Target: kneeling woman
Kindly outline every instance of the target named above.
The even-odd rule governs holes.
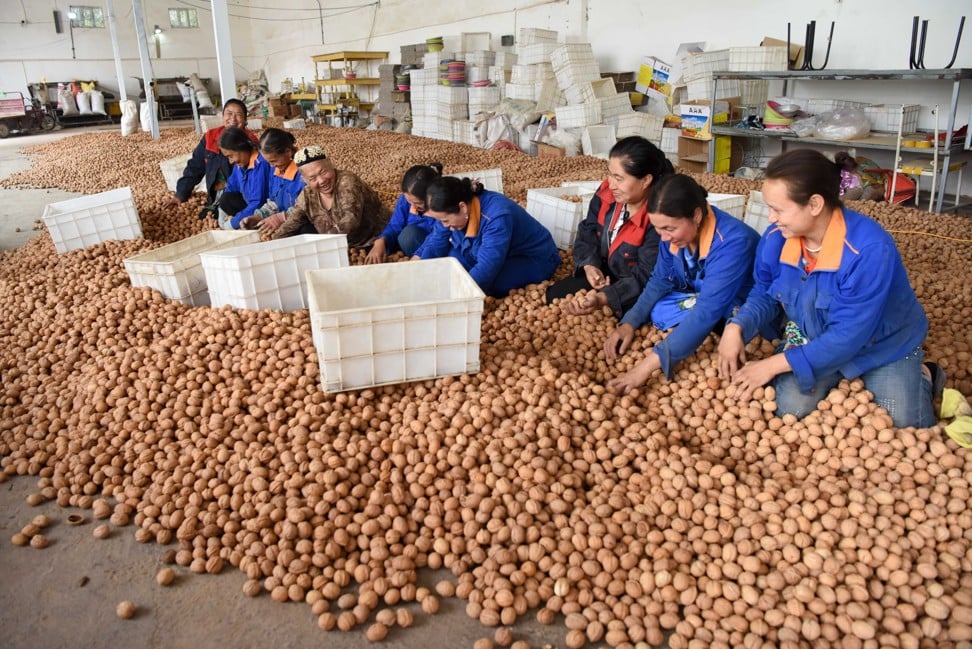
[[[511,290],[549,279],[560,263],[560,257],[550,232],[517,204],[502,194],[484,190],[482,185],[467,178],[441,177],[429,184],[426,196],[426,214],[437,220],[438,224],[425,240],[412,259],[424,259],[451,256],[456,257],[486,294],[496,297],[506,296]]]
[[[666,338],[653,347],[633,369],[609,382],[609,387],[622,394],[646,383],[654,370],[661,369],[666,377],[671,378],[676,364],[693,353],[711,332],[719,327],[745,299],[752,285],[752,267],[759,235],[742,221],[708,204],[706,190],[685,174],[663,177],[653,188],[647,207],[650,219],[662,242],[652,274],[640,296],[603,345],[609,363],[626,352],[632,343],[636,329],[650,321],[660,330],[674,329]]]
[[[876,221],[842,206],[839,196],[840,176],[838,167],[817,151],[802,149],[782,153],[768,164],[762,189],[772,226],[764,233],[757,251],[754,273],[755,284],[743,307],[726,325],[719,348],[720,373],[739,388],[738,400],[747,400],[756,388],[772,381],[776,391],[777,414],[793,414],[800,418],[813,411],[840,379],[861,377],[877,403],[886,409],[897,427],[928,427],[937,422],[931,398],[944,384],[944,373],[935,364],[922,365],[922,345],[928,329],[928,320],[914,293],[893,238]],[[779,352],[762,360],[746,362],[744,343],[777,318],[781,305],[786,321]]]
[[[274,239],[300,234],[346,234],[349,247],[360,247],[369,243],[381,230],[388,219],[388,210],[383,207],[376,191],[351,171],[337,170],[320,146],[303,147],[295,154],[294,159],[305,185],[283,223],[271,234]]]

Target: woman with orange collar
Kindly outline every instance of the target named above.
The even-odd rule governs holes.
[[[428,186],[425,199],[426,215],[439,221],[412,258],[423,259],[451,256],[458,260],[487,295],[504,298],[511,290],[549,279],[560,263],[560,256],[550,232],[519,205],[500,193],[484,190],[482,184],[472,182],[469,178],[439,177]]]
[[[242,128],[229,127],[220,135],[219,144],[221,152],[233,165],[233,170],[219,199],[219,209],[217,220],[222,229],[239,229],[243,221],[266,202],[269,194],[269,186],[272,167],[260,154],[257,146]]]
[[[645,383],[658,368],[670,379],[676,364],[693,353],[712,331],[717,329],[745,300],[753,283],[752,268],[759,235],[742,221],[708,204],[706,191],[689,176],[679,174],[664,177],[654,185],[647,207],[652,223],[662,242],[652,274],[641,295],[606,341],[604,347],[607,360],[612,362],[630,347],[637,329],[650,321],[659,330],[674,329],[667,337],[645,353],[645,357],[628,372],[610,381],[607,386],[622,394]]]
[[[817,151],[802,148],[776,156],[766,169],[762,193],[770,209],[770,227],[764,233],[757,251],[754,273],[755,284],[744,305],[726,324],[719,348],[720,373],[737,387],[737,400],[746,401],[757,387],[772,382],[776,392],[777,414],[807,415],[842,378],[861,378],[876,402],[887,410],[896,427],[929,427],[936,422],[933,399],[945,384],[944,372],[934,363],[923,364],[922,347],[928,328],[928,320],[916,297],[893,238],[875,221],[842,205],[839,197],[840,175],[838,167]],[[782,306],[785,324],[777,353],[764,359],[746,362],[744,343],[777,319]]]
[[[243,220],[242,226],[247,229],[258,228],[262,231],[272,233],[283,223],[294,208],[297,199],[304,187],[304,182],[293,159],[297,149],[295,137],[289,132],[275,128],[267,128],[260,137],[259,144],[260,153],[273,169],[269,184],[269,193],[267,202],[248,217]]]

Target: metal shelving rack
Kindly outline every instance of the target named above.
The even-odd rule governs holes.
[[[352,109],[348,112],[371,111],[375,105],[373,101],[361,101],[358,89],[377,86],[381,84],[376,70],[373,75],[370,68],[373,63],[387,60],[389,52],[365,51],[342,51],[313,56],[312,60],[315,65],[315,83],[320,95],[339,93],[345,94],[346,98],[339,101],[322,101],[316,105],[318,110],[327,113],[337,113],[341,108]],[[364,75],[347,78],[342,74],[354,63],[364,63]],[[327,78],[321,78],[318,66],[323,63],[327,64]],[[340,63],[342,75],[334,79],[334,63]]]
[[[925,81],[936,80],[952,82],[952,92],[944,132],[944,141],[936,147],[926,148],[900,147],[900,135],[874,135],[856,140],[838,141],[815,138],[801,138],[792,133],[770,130],[748,129],[725,126],[712,126],[712,134],[748,138],[765,138],[780,141],[784,151],[788,142],[792,142],[893,151],[899,150],[924,156],[937,156],[942,163],[940,174],[940,185],[943,189],[947,182],[952,155],[970,147],[971,139],[968,135],[964,142],[953,137],[962,82],[972,79],[972,69],[968,68],[919,70],[845,70],[741,72],[717,71],[713,73],[712,97],[717,97],[719,80],[783,80],[783,92],[785,96],[789,81]],[[935,202],[934,212],[941,212],[945,191],[940,191]],[[711,147],[707,168],[711,173],[714,163],[714,151]]]

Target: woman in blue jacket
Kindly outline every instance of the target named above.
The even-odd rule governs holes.
[[[743,307],[727,322],[719,347],[720,373],[737,387],[737,400],[746,401],[756,388],[772,381],[776,392],[777,413],[804,417],[843,378],[861,377],[877,403],[886,409],[897,427],[929,427],[937,421],[932,401],[945,383],[944,372],[934,363],[922,364],[928,320],[913,291],[893,238],[876,221],[842,206],[839,196],[840,175],[837,166],[815,150],[799,149],[779,155],[768,165],[762,191],[770,210],[770,227],[762,236],[755,261],[754,286]],[[777,318],[781,306],[785,313],[782,340],[776,354],[761,360],[746,362],[744,343]]]
[[[728,318],[744,301],[752,285],[752,266],[759,235],[742,221],[707,204],[707,192],[688,175],[666,176],[654,185],[647,207],[653,225],[661,239],[657,260],[649,280],[638,299],[604,343],[605,356],[610,363],[630,348],[636,329],[650,321],[660,330],[674,329],[667,337],[648,351],[643,359],[629,371],[609,382],[608,387],[623,394],[646,383],[655,370],[661,369],[666,377],[671,378],[676,364],[693,353],[709,334]]]
[[[426,213],[439,222],[412,259],[424,259],[451,256],[459,261],[486,294],[496,297],[505,297],[511,290],[549,279],[560,263],[560,256],[550,232],[519,205],[502,194],[484,190],[482,185],[467,178],[442,177],[430,183],[426,196]]]
[[[412,257],[438,222],[434,219],[425,215],[425,199],[427,188],[431,182],[442,176],[442,163],[434,162],[427,165],[415,165],[408,169],[402,178],[401,189],[402,193],[397,200],[389,222],[374,243],[365,260],[366,264],[383,263],[389,255],[400,249],[406,257]]]
[[[224,130],[219,140],[220,151],[233,165],[233,170],[219,199],[218,223],[222,229],[240,229],[243,220],[253,214],[255,210],[265,203],[269,195],[269,185],[272,167],[259,153],[257,146],[243,129],[231,127]]]
[[[304,187],[303,179],[294,160],[294,156],[297,150],[295,138],[290,132],[275,128],[267,128],[260,137],[259,144],[260,153],[273,170],[269,180],[268,199],[265,203],[242,221],[242,227],[248,229],[258,228],[264,232],[273,233],[286,219],[293,209],[297,199]]]

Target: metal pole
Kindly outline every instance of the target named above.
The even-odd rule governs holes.
[[[227,3],[226,0],[211,0],[219,79],[221,100],[223,104],[230,98],[237,98],[235,73],[233,61],[231,36]]]
[[[127,101],[127,94],[125,85],[117,33],[116,17],[113,5],[113,0],[106,0],[108,14],[109,30],[111,38],[117,80],[119,88],[120,101]]]
[[[147,103],[149,107],[152,138],[157,140],[160,136],[153,86],[153,76],[150,63],[141,0],[133,0],[133,9],[141,69]]]

